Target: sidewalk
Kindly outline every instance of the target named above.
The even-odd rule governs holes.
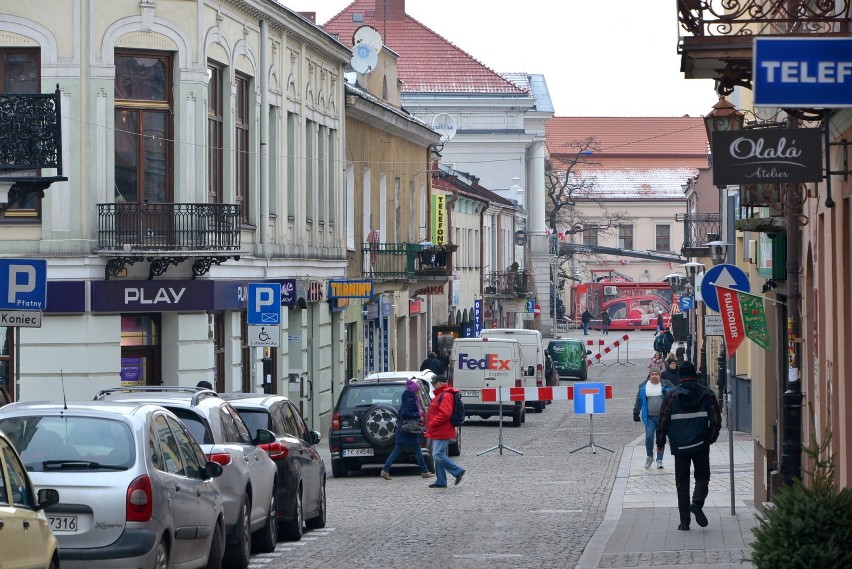
[[[580,569],[650,567],[675,568],[751,568],[752,564],[743,560],[750,555],[749,543],[753,541],[752,528],[756,526],[755,511],[752,506],[753,488],[753,448],[752,435],[734,432],[734,459],[735,515],[731,514],[730,472],[728,431],[723,429],[710,454],[711,475],[708,498],[703,509],[710,524],[705,528],[699,527],[693,518],[690,531],[678,531],[679,517],[674,479],[674,460],[666,453],[663,469],[645,469],[644,436],[639,437],[629,446],[625,447],[604,519],[584,551],[576,567]]]

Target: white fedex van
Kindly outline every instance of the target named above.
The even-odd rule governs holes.
[[[459,338],[454,341],[452,348],[449,369],[450,384],[459,390],[464,403],[466,416],[478,416],[486,420],[501,413],[500,402],[482,402],[481,390],[486,387],[522,387],[524,374],[520,343],[513,339]],[[525,421],[525,406],[523,401],[507,401],[502,403],[502,413],[504,417],[511,417],[513,426],[518,427]]]
[[[517,340],[521,345],[523,367],[525,371],[523,385],[525,387],[540,387],[558,385],[558,375],[553,378],[545,378],[546,362],[546,355],[543,344],[541,332],[537,330],[525,329],[497,328],[493,329],[483,329],[480,334],[482,338],[503,338]],[[536,412],[543,412],[546,402],[536,401],[526,403]],[[531,365],[534,373],[529,373]]]

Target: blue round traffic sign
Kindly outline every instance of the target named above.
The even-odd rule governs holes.
[[[747,276],[741,269],[734,265],[730,264],[719,264],[706,271],[701,283],[701,295],[707,307],[718,312],[719,308],[716,285],[720,285],[729,288],[744,292],[750,292],[750,284]]]

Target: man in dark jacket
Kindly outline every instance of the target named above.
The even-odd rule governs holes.
[[[710,474],[709,457],[710,445],[717,440],[721,425],[721,415],[715,394],[709,389],[698,384],[694,365],[686,360],[679,368],[680,383],[665,396],[660,415],[660,423],[657,433],[657,447],[663,447],[668,439],[670,450],[675,459],[675,477],[680,518],[679,530],[690,530],[691,512],[699,526],[706,527],[708,522],[702,508],[708,493]],[[695,485],[691,504],[689,499],[690,475],[690,464],[694,469]]]
[[[668,327],[664,327],[663,334],[662,333],[664,352],[663,357],[667,359],[671,351],[674,340],[672,333]]]
[[[592,313],[587,309],[581,314],[581,321],[583,329],[583,334],[588,336],[589,325],[593,317]]]
[[[428,352],[427,357],[421,364],[420,371],[430,370],[436,375],[440,375],[444,373],[444,367],[441,361],[437,357],[436,352]]]

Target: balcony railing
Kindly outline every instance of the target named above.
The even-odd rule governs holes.
[[[709,248],[705,244],[709,241],[708,234],[720,235],[721,229],[720,215],[717,213],[698,213],[696,214],[676,214],[676,221],[684,223],[684,238],[681,253],[683,257],[695,257],[708,256],[710,253]]]
[[[526,272],[512,271],[494,272],[486,273],[484,277],[484,296],[489,297],[524,297],[532,292],[533,281],[530,275]]]
[[[385,280],[404,280],[433,277],[444,278],[452,275],[452,256],[458,247],[453,244],[424,247],[417,243],[363,243],[362,248],[362,275],[366,278]]]
[[[235,204],[117,203],[98,204],[98,247],[101,252],[190,252],[236,251],[240,249],[240,206]]]
[[[679,20],[684,30],[696,37],[723,36],[738,36],[795,35],[820,35],[846,33],[850,32],[850,19],[852,0],[822,0],[818,2],[806,0],[678,0]]]

